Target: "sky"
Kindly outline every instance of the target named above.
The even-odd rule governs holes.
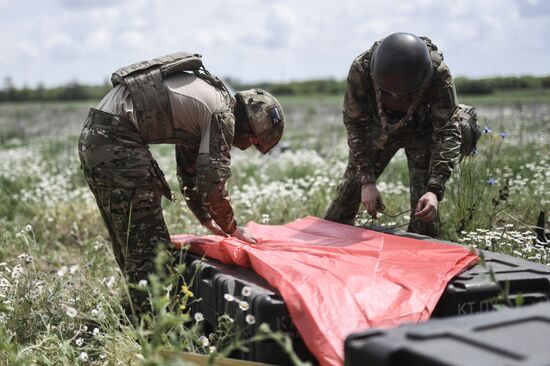
[[[18,86],[34,86],[41,82],[49,87],[75,81],[97,85],[108,79],[113,71],[124,65],[178,51],[201,53],[208,70],[221,77],[230,77],[244,82],[305,80],[316,78],[344,78],[353,59],[371,46],[373,42],[389,34],[402,31],[430,37],[443,53],[453,75],[475,77],[530,74],[535,75],[550,75],[550,0],[344,0],[220,0],[180,1],[156,0],[0,0],[0,79],[10,78]]]

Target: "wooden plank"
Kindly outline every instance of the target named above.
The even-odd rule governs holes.
[[[207,355],[198,354],[186,352],[181,352],[166,350],[162,350],[159,352],[163,357],[172,359],[177,358],[185,361],[192,362],[200,366],[208,366],[208,362],[209,356]],[[235,359],[225,358],[217,358],[212,365],[217,366],[271,366],[268,364],[255,362]]]

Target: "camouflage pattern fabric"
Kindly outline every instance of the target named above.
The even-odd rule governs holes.
[[[372,166],[375,179],[379,177],[395,154],[400,149],[404,147],[408,162],[410,186],[410,208],[415,209],[419,199],[427,190],[430,176],[429,172],[430,160],[432,153],[432,136],[429,130],[417,130],[410,128],[406,128],[393,135],[386,145],[381,149],[373,148],[373,155]],[[325,216],[327,220],[353,225],[361,203],[361,185],[357,167],[354,162],[353,156],[350,151],[348,164],[341,183],[338,188],[336,197],[330,206]],[[417,219],[411,214],[408,231],[436,237],[441,237],[439,217],[437,216],[431,223],[426,223]]]
[[[201,223],[212,219],[227,233],[232,233],[236,228],[237,224],[234,218],[234,213],[230,203],[230,199],[225,186],[226,181],[231,175],[230,165],[231,161],[230,151],[234,136],[235,126],[235,118],[231,110],[227,109],[213,113],[210,127],[207,153],[199,151],[199,145],[176,145],[177,174],[180,187],[188,206]]]
[[[459,160],[462,140],[459,114],[455,113],[458,107],[454,85],[449,69],[443,61],[443,56],[427,38],[423,38],[427,44],[434,69],[434,74],[429,85],[421,89],[422,95],[411,94],[395,96],[378,89],[371,78],[369,62],[374,47],[357,57],[352,63],[347,80],[347,88],[344,101],[344,124],[347,131],[350,150],[349,163],[337,196],[327,212],[326,219],[334,221],[351,223],[354,219],[360,199],[360,185],[375,181],[398,149],[405,148],[409,165],[411,193],[411,208],[415,208],[417,201],[427,190],[431,186],[443,192],[452,170]],[[438,220],[428,225],[416,221],[412,216],[409,230],[432,236],[439,236],[439,224]],[[414,111],[410,109],[411,104],[415,105]]]
[[[161,174],[150,152],[142,142],[140,135],[131,122],[126,119],[91,108],[80,136],[78,149],[83,171],[89,186],[95,197],[100,211],[111,238],[114,255],[121,270],[131,284],[137,284],[142,280],[147,280],[148,276],[153,270],[153,263],[157,250],[170,245],[170,238],[163,215],[161,204],[163,187]],[[147,300],[146,293],[130,287],[131,300],[138,313],[143,311]]]

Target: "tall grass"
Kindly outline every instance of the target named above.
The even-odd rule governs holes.
[[[193,298],[181,296],[174,302],[166,301],[168,292],[187,293],[174,285],[174,277],[153,277],[147,286],[155,307],[152,317],[137,325],[127,320],[121,307],[127,289],[111,253],[107,234],[92,196],[81,174],[76,152],[76,140],[87,109],[81,104],[0,106],[0,327],[0,365],[160,364],[162,358],[158,350],[164,348],[219,354],[232,347],[246,346],[246,340],[231,337],[233,344],[223,337],[234,330],[226,329],[212,335],[203,334],[201,325],[180,308]],[[453,175],[440,210],[445,238],[549,264],[546,247],[534,245],[531,229],[539,211],[550,209],[549,106],[545,104],[513,104],[479,109],[480,123],[494,130],[482,137],[477,156],[464,159]],[[286,111],[289,123],[282,147],[266,157],[252,151],[233,153],[233,174],[229,187],[239,222],[255,221],[282,224],[306,215],[324,216],[346,166],[347,148],[339,103],[311,100],[290,102]],[[378,182],[389,214],[408,209],[408,179],[405,155],[399,152]],[[180,194],[176,203],[164,202],[165,217],[171,233],[205,233],[184,205]],[[177,192],[173,147],[157,146],[152,149],[173,188]],[[390,226],[406,224],[406,215],[396,218],[382,215],[378,222]],[[265,332],[257,337],[274,337],[284,344],[281,336]],[[501,138],[500,131],[509,134]]]

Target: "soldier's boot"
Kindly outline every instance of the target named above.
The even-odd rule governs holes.
[[[419,200],[427,191],[429,176],[428,170],[409,168],[410,190],[410,200],[411,210],[415,210]],[[411,212],[409,225],[407,231],[429,236],[435,238],[441,238],[441,231],[439,215],[438,213],[432,222],[424,222],[414,216],[414,212]]]
[[[352,225],[354,224],[361,200],[361,189],[359,180],[356,172],[356,168],[352,164],[348,163],[346,170],[341,183],[338,188],[336,196],[329,207],[325,215],[325,219],[330,221]]]

